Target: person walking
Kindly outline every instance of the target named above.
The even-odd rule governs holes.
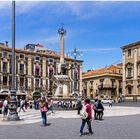
[[[26,111],[28,107],[28,102],[26,98],[25,100],[25,107]]]
[[[52,112],[50,113],[54,113],[53,104],[53,99],[52,98],[48,98],[48,109]]]
[[[90,134],[92,135],[93,133],[91,125],[92,117],[92,110],[90,102],[90,99],[86,98],[88,99],[85,99],[85,106],[84,104],[83,109],[85,109],[86,114],[87,112],[87,117],[82,118],[82,122],[80,130],[80,136],[84,135],[83,134],[83,130],[86,123],[87,123],[88,127],[89,133]]]
[[[45,97],[41,97],[43,98],[40,100],[40,109],[42,120],[42,126],[46,126],[47,124],[47,117],[46,113],[48,110],[47,102],[46,101]]]
[[[8,98],[7,96],[3,102],[2,111],[3,116],[3,120],[6,120],[8,112]]]
[[[80,98],[77,102],[77,114],[79,115],[82,108],[82,103]]]
[[[25,99],[24,101],[21,97],[20,102],[20,108],[18,112],[22,111],[20,110],[22,109],[25,113],[24,105],[25,107]]]
[[[112,107],[113,100],[111,99],[109,99],[108,103],[109,101],[109,107]]]
[[[95,99],[95,102],[93,106],[94,112],[94,119],[97,120],[98,108],[98,99]]]
[[[99,118],[99,120],[102,120],[103,115],[104,113],[103,114],[104,108],[102,104],[100,99],[98,102],[98,106],[97,110],[98,110],[97,118]]]

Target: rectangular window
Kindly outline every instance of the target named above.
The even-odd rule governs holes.
[[[7,52],[3,52],[3,57],[7,57]]]
[[[131,49],[128,49],[128,57],[131,57]]]
[[[20,74],[24,74],[24,64],[20,64]]]
[[[39,76],[39,69],[36,68],[35,71],[35,75],[38,76]]]
[[[22,76],[20,79],[20,86],[23,87],[24,85],[24,78]]]
[[[100,79],[100,85],[102,89],[103,87],[103,83],[104,79]]]
[[[23,59],[24,59],[24,55],[22,54],[20,54],[20,58]]]
[[[5,76],[3,76],[3,85],[7,85],[7,77]]]
[[[119,81],[119,88],[123,87],[122,86],[122,81]]]
[[[131,68],[128,68],[128,77],[129,77],[133,76],[131,74],[131,70],[132,72]]]
[[[54,59],[53,58],[49,58],[48,61],[50,63],[54,63]]]
[[[3,62],[3,72],[7,72],[7,62]]]
[[[114,87],[115,81],[115,79],[111,79],[111,86]]]
[[[39,58],[41,57],[37,56],[36,55],[35,60],[39,61],[41,59]]]
[[[39,79],[35,79],[35,88],[39,88]]]

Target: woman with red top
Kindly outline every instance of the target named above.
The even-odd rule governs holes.
[[[80,130],[80,136],[84,135],[83,134],[83,130],[86,123],[87,123],[89,132],[89,134],[93,134],[92,127],[91,127],[92,113],[92,108],[90,103],[90,99],[86,98],[88,99],[85,99],[85,105],[84,106],[86,111],[88,115],[89,116],[85,119],[82,119],[82,122]]]

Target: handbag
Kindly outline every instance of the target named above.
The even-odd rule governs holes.
[[[45,106],[40,109],[42,113],[43,112],[47,112],[48,111],[46,107]]]
[[[88,115],[88,113],[86,111],[85,105],[82,109],[81,114],[80,112],[81,119],[87,119]]]

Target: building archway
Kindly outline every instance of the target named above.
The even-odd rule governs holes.
[[[42,93],[41,93],[37,91],[36,90],[33,94],[33,99],[38,99],[42,97]]]

